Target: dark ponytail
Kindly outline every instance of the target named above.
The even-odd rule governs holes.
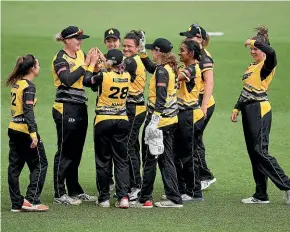
[[[142,39],[142,35],[141,30],[133,30],[131,31],[125,35],[124,39],[130,39],[134,40],[136,46],[139,46],[140,42],[140,39]]]
[[[27,55],[19,58],[18,58],[15,66],[12,72],[8,77],[6,81],[6,86],[9,87],[13,86],[16,82],[29,73],[30,69],[35,66],[36,62],[36,60],[34,56],[30,54]]]
[[[190,40],[186,40],[181,43],[185,44],[188,50],[188,51],[193,53],[193,58],[197,60],[198,61],[202,60],[201,59],[201,51],[200,46],[197,42]]]
[[[257,40],[257,41],[267,45],[271,45],[270,44],[268,33],[268,29],[264,26],[262,24],[262,26],[255,28],[254,29],[255,33],[256,31],[257,33],[258,34],[251,39]]]

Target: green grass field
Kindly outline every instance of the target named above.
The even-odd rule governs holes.
[[[278,65],[276,74],[269,91],[273,112],[273,118],[270,151],[278,160],[286,172],[290,175],[290,148],[289,137],[290,125],[289,60],[290,48],[289,15],[290,3],[284,2],[171,2],[69,2],[1,2],[2,7],[1,92],[2,102],[1,131],[1,174],[2,178],[1,199],[2,229],[7,232],[30,231],[149,231],[217,231],[221,232],[242,231],[248,232],[289,231],[290,225],[290,208],[283,204],[282,192],[269,182],[270,205],[241,205],[240,198],[251,196],[254,190],[250,163],[246,150],[240,121],[236,124],[230,123],[230,115],[241,89],[241,75],[251,61],[249,50],[243,47],[244,40],[253,35],[253,28],[262,24],[268,26],[272,45],[278,54]],[[181,39],[179,32],[187,29],[194,22],[199,23],[209,31],[221,31],[226,34],[221,37],[212,37],[209,49],[215,61],[215,87],[214,94],[217,103],[214,115],[205,133],[208,162],[217,179],[217,183],[205,192],[205,202],[200,204],[186,204],[183,209],[155,209],[149,210],[136,209],[122,210],[113,208],[105,209],[96,207],[94,203],[85,203],[78,207],[53,205],[53,160],[56,149],[56,132],[51,110],[55,95],[55,89],[51,72],[51,62],[54,55],[63,46],[53,41],[54,35],[69,24],[76,24],[92,37],[83,43],[83,50],[87,51],[92,46],[103,48],[103,31],[110,27],[117,27],[123,35],[131,29],[142,29],[146,31],[147,41],[151,42],[158,37],[168,38],[174,45],[174,52],[177,54]],[[44,142],[49,163],[48,173],[41,200],[50,206],[50,211],[46,213],[26,213],[14,214],[10,212],[10,202],[7,183],[8,147],[7,125],[10,119],[10,92],[4,85],[5,79],[14,66],[17,56],[32,53],[38,57],[41,65],[41,73],[35,82],[38,92],[38,103],[36,107],[36,116],[40,133]],[[89,126],[83,157],[79,171],[80,181],[88,194],[96,194],[92,125],[94,111],[95,93],[88,91]],[[159,173],[155,183],[154,200],[160,199],[163,189]],[[23,195],[28,182],[28,170],[26,166],[21,177],[21,187]]]

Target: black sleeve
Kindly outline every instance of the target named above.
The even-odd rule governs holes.
[[[37,125],[35,120],[33,108],[34,106],[34,101],[36,93],[36,90],[34,86],[29,86],[23,90],[23,110],[25,122],[27,123],[29,133],[32,133],[37,132]]]
[[[261,70],[261,80],[267,79],[266,78],[273,70],[276,67],[277,63],[276,53],[274,49],[269,46],[257,41],[255,41],[254,46],[259,49],[266,54],[266,59],[264,62],[264,64]]]
[[[236,109],[240,111],[241,111],[241,107],[243,102],[242,99],[242,95],[241,93],[236,104],[234,107],[234,109]]]
[[[167,71],[164,67],[161,66],[156,69],[155,78],[156,76],[156,96],[155,111],[161,113],[163,112],[165,104],[166,104],[167,92],[168,85],[169,79],[169,75]]]
[[[158,65],[152,62],[148,56],[147,56],[144,58],[141,57],[142,62],[144,65],[147,71],[152,74],[154,73],[156,68],[157,68]]]
[[[205,53],[202,53],[201,57],[201,61],[199,63],[199,67],[200,65],[201,72],[203,72],[209,69],[213,69],[214,64],[213,59],[204,52]]]
[[[195,64],[193,64],[183,69],[181,72],[184,76],[186,78],[187,82],[189,82],[195,78],[196,77],[196,73]]]
[[[91,87],[94,92],[95,88],[95,87],[100,85],[103,81],[103,75],[102,71],[96,72],[98,73],[93,73],[89,71],[86,71],[83,81],[83,85],[87,87]]]
[[[125,71],[129,72],[129,73],[131,76],[131,82],[134,82],[136,78],[137,63],[136,62],[134,58],[133,57],[129,57],[124,60],[125,67]]]
[[[69,87],[73,85],[79,78],[85,74],[85,69],[82,67],[81,66],[74,71],[72,72],[70,72],[69,65],[67,61],[63,58],[56,58],[53,62],[55,72],[58,76],[61,82],[67,86]]]

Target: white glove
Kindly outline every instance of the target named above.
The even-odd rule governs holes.
[[[142,37],[139,41],[139,48],[138,49],[140,53],[146,53],[146,48],[145,47],[146,41],[145,32],[143,31],[141,31]]]
[[[159,129],[155,129],[158,131],[158,137],[151,139],[148,140],[149,150],[151,155],[156,156],[156,158],[160,155],[164,153],[163,135],[163,131]]]
[[[151,118],[151,120],[145,130],[145,136],[144,141],[145,139],[145,144],[148,144],[148,140],[150,139],[157,138],[159,136],[160,136],[158,131],[157,128],[159,123],[161,119],[161,116],[159,116],[155,114],[153,114]]]

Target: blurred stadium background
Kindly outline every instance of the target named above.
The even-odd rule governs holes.
[[[241,123],[234,124],[230,123],[230,115],[241,89],[241,75],[251,61],[249,50],[243,47],[244,40],[254,35],[253,28],[262,24],[266,25],[269,29],[271,44],[276,50],[278,57],[278,65],[276,75],[270,87],[269,94],[273,110],[273,120],[270,147],[270,151],[278,160],[289,176],[290,170],[290,145],[289,140],[290,122],[289,61],[290,47],[289,16],[290,2],[285,2],[1,2],[2,33],[1,40],[1,96],[2,100],[1,129],[1,174],[2,178],[1,197],[2,230],[7,232],[30,231],[161,231],[257,231],[289,231],[290,221],[289,207],[283,205],[282,193],[269,183],[270,205],[241,205],[240,199],[251,195],[254,190],[250,163],[245,146]],[[215,85],[214,94],[216,101],[216,111],[205,133],[208,162],[217,179],[217,183],[205,192],[205,202],[200,204],[186,204],[183,209],[160,209],[146,210],[136,209],[122,210],[113,208],[107,209],[98,208],[92,203],[85,203],[78,207],[53,205],[53,183],[52,179],[53,159],[56,149],[56,132],[51,113],[55,92],[51,71],[51,62],[54,55],[63,46],[53,41],[54,35],[69,25],[77,25],[92,37],[84,42],[83,49],[86,53],[93,45],[103,49],[103,31],[111,27],[117,27],[123,36],[132,29],[146,30],[147,42],[151,42],[158,37],[168,38],[174,45],[174,51],[177,55],[181,39],[179,32],[187,29],[191,23],[198,23],[211,32],[224,32],[224,36],[211,38],[209,50],[215,60]],[[48,213],[38,214],[31,213],[11,214],[7,182],[8,148],[7,126],[10,119],[9,103],[10,99],[9,89],[5,88],[5,79],[14,66],[17,57],[30,52],[39,58],[41,66],[41,74],[36,80],[38,103],[36,107],[36,117],[41,135],[44,142],[49,163],[47,179],[42,196],[42,201],[49,204],[51,209]],[[88,106],[90,122],[79,176],[85,190],[92,195],[96,193],[92,127],[94,111],[95,94],[88,89],[87,94],[89,98]],[[155,183],[154,200],[160,199],[163,189],[159,173]],[[28,177],[27,166],[21,177],[21,188],[24,195]]]

